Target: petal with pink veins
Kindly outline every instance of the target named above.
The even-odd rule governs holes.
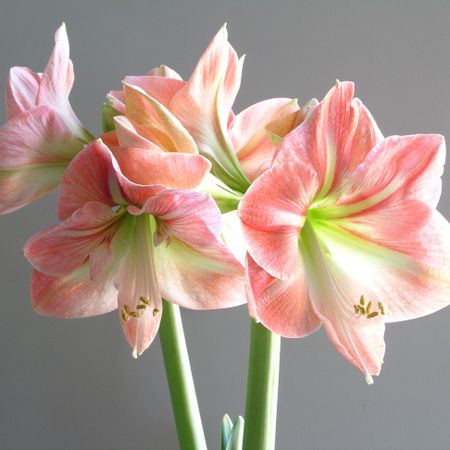
[[[146,214],[136,218],[136,226],[135,231],[129,242],[128,255],[124,258],[118,273],[117,281],[119,292],[118,300],[119,316],[123,331],[135,358],[141,355],[154,339],[158,331],[162,312],[162,301],[156,269],[156,262],[153,236],[156,226],[154,219]]]
[[[203,179],[209,172],[211,165],[203,156],[193,154],[173,153],[144,151],[138,148],[120,148],[113,149],[113,153],[117,160],[123,174],[132,182],[143,185],[152,185],[157,184],[165,186],[172,189],[194,189],[201,183]]]
[[[441,177],[445,160],[445,141],[442,135],[424,134],[406,136],[392,136],[383,140],[369,153],[364,161],[354,170],[352,175],[342,187],[337,204],[342,206],[341,210],[346,216],[350,213],[363,211],[387,199],[389,203],[401,202],[404,197],[411,196],[427,204],[431,207],[436,207],[441,193]],[[337,206],[336,212],[341,211]]]
[[[124,147],[146,149],[154,151],[162,151],[162,149],[152,142],[142,136],[130,120],[125,116],[119,116],[114,117],[115,130],[115,134],[119,143],[115,144]],[[108,146],[108,143],[102,138],[102,139]]]
[[[275,277],[282,279],[295,278],[300,262],[298,243],[301,229],[304,223],[308,209],[318,189],[317,177],[314,171],[303,164],[297,159],[289,163],[277,164],[260,176],[249,189],[239,205],[239,216],[243,225],[243,230],[248,246],[248,251],[254,260],[270,274]]]
[[[111,312],[117,308],[117,290],[114,286],[111,277],[106,277],[96,281],[92,281],[89,276],[89,267],[87,263],[65,276],[61,277],[54,277],[47,275],[41,273],[34,268],[32,272],[31,285],[32,304],[35,311],[40,314],[60,318],[82,318],[94,316]]]
[[[193,137],[201,153],[213,162],[215,174],[233,189],[243,190],[250,184],[237,160],[228,131],[228,123],[231,116],[231,108],[239,88],[243,63],[243,59],[238,59],[237,54],[228,42],[225,25],[215,36],[208,47],[199,60],[189,80],[183,88],[179,90],[170,103],[170,109],[182,123]]]
[[[178,80],[182,80],[182,78],[176,71],[165,65],[161,65],[157,67],[150,70],[147,74],[149,76],[154,76],[165,77],[174,79]]]
[[[159,243],[173,235],[188,244],[194,246],[208,246],[215,245],[220,232],[221,224],[220,212],[215,203],[210,196],[204,193],[192,191],[168,190],[148,199],[141,209],[129,207],[128,210],[133,214],[140,215],[144,213],[150,214],[156,218],[158,222],[158,227],[156,241]]]
[[[162,296],[166,299],[183,307],[194,309],[215,309],[236,306],[246,302],[245,291],[244,269],[232,255],[228,249],[218,240],[213,244],[198,246],[189,245],[178,238],[173,236],[169,241],[161,243],[155,250],[158,263],[157,269],[160,282]]]
[[[8,213],[26,205],[50,192],[59,184],[65,168],[75,154],[85,145],[73,136],[57,112],[47,106],[41,106],[16,116],[0,129],[0,195],[1,213]]]
[[[149,140],[155,143],[164,150],[170,152],[198,153],[197,147],[193,139],[177,118],[162,104],[147,94],[140,87],[124,84],[125,95],[126,115],[133,124],[138,127],[141,134]]]
[[[105,242],[111,240],[118,227],[124,211],[114,212],[109,206],[96,202],[88,202],[81,208],[75,211],[72,216],[59,224],[36,234],[28,240],[24,249],[26,258],[36,269],[49,275],[56,276],[66,275],[84,263],[92,251]]]
[[[253,316],[260,321],[270,330],[284,337],[303,337],[317,330],[321,326],[321,321],[315,313],[311,304],[307,280],[303,269],[299,271],[293,280],[280,280],[271,276],[263,269],[248,255],[247,260],[247,277],[249,285],[251,299],[248,304],[253,303]]]
[[[10,120],[17,115],[30,109],[36,107],[36,99],[42,75],[43,74],[37,74],[27,67],[12,67],[10,71],[7,83],[6,93],[7,107],[7,118]]]
[[[230,133],[233,144],[237,157],[250,181],[254,180],[257,176],[265,170],[270,167],[276,147],[269,138],[266,128],[268,124],[272,122],[276,119],[281,120],[281,118],[288,116],[299,109],[296,100],[281,98],[263,101],[251,106],[240,113],[235,118]]]
[[[289,161],[296,157],[312,165],[318,174],[321,192],[318,197],[322,198],[332,190],[337,190],[352,174],[355,168],[364,160],[366,156],[382,138],[381,133],[367,110],[358,99],[353,99],[354,85],[350,82],[338,82],[302,124],[285,137],[276,156],[277,161]]]
[[[124,84],[133,85],[139,87],[147,94],[163,105],[168,108],[171,100],[176,93],[185,85],[185,82],[180,79],[176,79],[162,76],[127,76],[124,80]]]

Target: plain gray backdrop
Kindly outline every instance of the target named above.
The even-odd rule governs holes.
[[[53,46],[53,33],[63,20],[67,23],[76,78],[70,101],[84,124],[95,133],[100,131],[99,109],[107,90],[119,87],[123,76],[141,74],[163,62],[188,77],[198,57],[224,22],[228,22],[230,40],[239,54],[247,53],[241,90],[235,108],[236,112],[261,99],[284,96],[297,97],[302,102],[312,97],[322,98],[337,78],[356,81],[357,95],[367,104],[385,135],[436,132],[450,138],[450,1],[234,1],[77,1],[43,0],[26,2],[0,0],[0,78],[5,81],[10,66],[23,65],[42,71]],[[56,193],[16,213],[0,217],[1,299],[0,326],[0,449],[176,449],[177,441],[158,339],[138,361],[132,359],[115,314],[84,320],[66,321],[37,316],[31,309],[28,282],[30,269],[22,254],[22,245],[30,235],[55,221]],[[303,340],[282,340],[277,449],[450,449],[450,308],[423,319],[386,326],[387,351],[381,376],[369,387],[363,376],[335,351],[322,330]],[[248,322],[246,307],[216,312],[182,312],[204,424],[211,449],[218,449],[220,422],[225,411],[233,417],[243,413],[247,370]],[[440,210],[450,218],[450,172],[445,173]]]

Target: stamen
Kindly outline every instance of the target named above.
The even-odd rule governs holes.
[[[355,304],[353,305],[355,313],[357,317],[364,316],[368,319],[375,318],[380,314],[385,316],[385,311],[383,303],[380,301],[377,302],[378,307],[378,311],[373,311],[373,302],[369,301],[366,306],[365,303],[366,300],[364,295],[361,295],[359,302],[359,304]]]
[[[148,306],[150,302],[148,298],[145,298],[144,296],[140,296],[142,297],[139,297],[139,301],[146,305],[147,306]]]
[[[126,322],[130,320],[130,316],[128,312],[126,306],[128,305],[124,305],[121,312],[122,319]]]
[[[154,308],[153,311],[153,317],[155,317],[159,314],[159,310],[158,308]]]
[[[144,304],[140,304],[136,306],[137,310],[145,310],[147,307],[148,306]]]

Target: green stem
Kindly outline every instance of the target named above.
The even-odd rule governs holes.
[[[169,387],[180,447],[181,450],[206,450],[207,448],[196,395],[183,329],[179,307],[164,300],[159,334]]]
[[[261,325],[252,320],[248,378],[244,434],[243,450],[273,450],[275,446],[276,423],[278,392],[278,387],[280,352],[280,336],[274,334]]]

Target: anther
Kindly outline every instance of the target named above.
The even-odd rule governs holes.
[[[370,319],[378,316],[379,312],[378,314],[378,311],[375,311],[369,314],[367,314],[367,318]]]
[[[153,311],[153,317],[155,317],[159,314],[159,310],[158,308],[154,308]]]

